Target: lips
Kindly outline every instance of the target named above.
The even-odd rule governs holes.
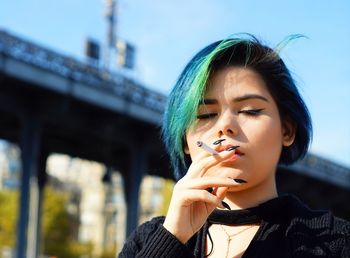
[[[215,149],[216,151],[221,152],[226,150],[231,147],[235,147],[238,145],[228,144],[227,145],[223,145],[219,146],[216,148]],[[240,149],[240,147],[239,147],[234,150],[236,155],[242,156],[245,155]]]

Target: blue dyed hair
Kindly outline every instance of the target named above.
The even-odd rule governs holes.
[[[184,153],[186,131],[195,119],[198,106],[205,93],[207,83],[211,75],[217,71],[229,66],[238,66],[250,68],[262,76],[270,93],[277,105],[283,126],[290,122],[295,128],[295,138],[293,144],[287,147],[283,147],[279,163],[288,165],[305,156],[312,138],[312,128],[311,119],[307,108],[302,98],[288,69],[279,55],[279,51],[292,40],[300,37],[300,35],[291,35],[279,44],[274,50],[263,44],[256,38],[249,34],[248,37],[236,38],[231,38],[215,42],[209,45],[196,54],[186,66],[180,75],[174,87],[169,96],[167,105],[164,116],[162,128],[162,138],[170,158],[175,177],[177,180],[185,175],[191,163],[190,157]]]

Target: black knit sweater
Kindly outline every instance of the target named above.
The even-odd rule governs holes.
[[[254,208],[237,211],[225,212],[215,210],[209,217],[205,225],[184,245],[161,225],[164,221],[164,217],[157,217],[139,226],[130,236],[127,240],[118,258],[131,258],[135,257],[144,258],[176,258],[181,257],[188,258],[201,258],[205,257],[205,242],[209,226],[213,223],[218,223],[217,220],[224,216],[233,218],[233,224],[242,224],[246,221],[258,218],[261,223],[258,231],[243,255],[242,258],[277,257],[281,258],[288,257],[327,257],[350,258],[350,222],[341,219],[333,216],[330,212],[311,210],[307,207],[295,197],[290,195],[286,195],[268,201]]]

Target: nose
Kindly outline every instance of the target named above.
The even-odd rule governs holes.
[[[225,112],[221,114],[221,115],[217,121],[217,131],[218,137],[227,136],[231,136],[237,135],[238,131],[238,126],[237,119],[233,113],[229,110],[226,110]]]

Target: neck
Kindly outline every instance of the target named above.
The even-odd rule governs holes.
[[[233,191],[227,192],[226,196],[224,200],[230,206],[232,210],[240,209],[244,209],[254,207],[266,201],[278,197],[275,180],[274,176],[267,179],[266,182],[262,182],[257,185],[252,187],[250,185],[249,189],[244,190],[244,189],[237,191]]]

